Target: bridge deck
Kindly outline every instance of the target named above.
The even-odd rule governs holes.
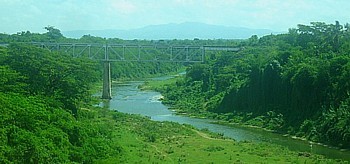
[[[206,51],[225,51],[236,52],[241,50],[241,48],[231,46],[209,45],[200,46],[196,45],[142,45],[120,44],[105,44],[83,43],[52,43],[30,42],[30,44],[53,51],[53,52],[70,54],[74,57],[86,57],[97,60],[116,62],[121,61],[131,61],[154,62],[203,62]],[[1,47],[6,47],[10,44],[0,44]]]
[[[87,57],[92,59],[104,61],[103,86],[102,99],[112,99],[111,90],[111,83],[110,62],[123,61],[139,61],[146,62],[144,61],[163,62],[203,62],[205,55],[206,51],[229,51],[236,52],[240,50],[240,48],[227,46],[208,46],[180,45],[134,45],[112,44],[101,44],[79,43],[28,43],[39,47],[47,49],[50,51],[60,53],[69,54],[75,57]],[[0,46],[7,47],[9,44],[0,44]]]
[[[78,43],[31,43],[34,45],[54,51],[58,52],[63,51],[70,54],[75,57],[85,56],[93,59],[107,61],[146,61],[167,62],[204,62],[205,51],[229,51],[236,52],[240,50],[240,48],[229,46],[214,46],[178,45],[140,45],[118,44],[100,44]]]

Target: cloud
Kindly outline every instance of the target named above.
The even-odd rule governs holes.
[[[116,12],[120,14],[131,14],[137,11],[138,9],[138,8],[132,1],[122,0],[110,0],[109,3],[110,4],[106,3],[108,4],[106,5],[111,5],[112,7],[115,11]]]
[[[322,21],[333,24],[335,20],[345,23],[349,21],[350,11],[347,9],[350,4],[349,0],[245,0],[49,0],[0,0],[0,32],[6,32],[11,33],[24,30],[37,31],[42,31],[44,26],[52,25],[63,30],[90,29],[125,29],[136,28],[154,24],[176,23],[189,22],[198,22],[230,26],[240,26],[254,28],[267,28],[279,31],[294,27],[299,23],[306,24],[312,21]]]

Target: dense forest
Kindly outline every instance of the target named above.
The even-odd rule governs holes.
[[[188,67],[186,76],[178,80],[175,84],[164,87],[159,90],[165,95],[165,103],[171,104],[180,113],[185,113],[202,117],[210,117],[233,123],[238,123],[256,126],[309,139],[313,141],[321,142],[344,148],[350,148],[350,24],[342,25],[338,21],[333,24],[319,22],[313,22],[309,25],[299,25],[295,28],[290,29],[287,34],[270,35],[259,38],[254,36],[238,44],[244,48],[239,52],[223,52],[207,56],[207,61],[202,64],[198,64]]]
[[[99,127],[89,127],[87,121],[79,116],[82,111],[77,110],[91,101],[91,97],[90,88],[98,79],[96,70],[97,64],[90,60],[74,58],[67,56],[59,56],[46,50],[22,44],[14,44],[14,43],[5,48],[0,48],[0,108],[1,112],[0,135],[0,163],[6,163],[10,162],[21,163],[56,163],[72,161],[80,162],[92,160],[93,156],[87,158],[83,156],[84,151],[83,147],[98,148],[96,143],[87,140],[92,134],[94,130],[97,132]],[[105,138],[95,136],[97,140],[105,140]]]

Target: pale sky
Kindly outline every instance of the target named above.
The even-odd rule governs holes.
[[[334,23],[337,19],[341,24],[350,23],[350,0],[0,0],[0,33],[6,33],[10,34],[22,31],[40,32],[46,32],[43,28],[49,25],[56,27],[62,31],[79,30],[127,29],[139,28],[149,25],[190,22],[198,22],[217,25],[270,29],[276,31],[286,31],[290,28],[295,27],[299,24],[308,24],[314,21],[320,21],[328,23]]]

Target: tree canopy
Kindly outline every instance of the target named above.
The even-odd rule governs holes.
[[[228,52],[218,53],[207,58],[206,63],[189,67],[184,82],[179,82],[175,85],[166,87],[163,91],[167,102],[175,106],[178,111],[222,119],[228,121],[262,126],[262,127],[307,138],[316,141],[335,145],[341,147],[349,147],[350,139],[350,113],[349,101],[350,85],[350,35],[348,24],[342,26],[337,20],[334,25],[321,22],[313,22],[309,25],[300,25],[295,29],[290,29],[287,34],[270,35],[259,38],[254,36],[240,43],[245,48],[238,53]]]

